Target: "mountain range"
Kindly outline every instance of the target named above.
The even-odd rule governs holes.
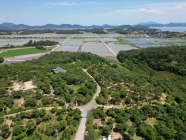
[[[40,26],[31,26],[23,24],[19,24],[17,25],[12,23],[8,23],[7,22],[0,24],[0,29],[85,29],[100,28],[116,28],[120,26],[114,26],[106,24],[101,26],[97,25],[88,26],[84,26],[75,24],[74,25],[68,24],[54,25],[56,24],[48,24]]]
[[[143,22],[133,25],[135,26],[144,25],[142,26],[151,27],[186,27],[186,22],[171,23],[165,24],[155,22],[149,21],[151,22]]]
[[[54,25],[56,24],[48,24],[40,26],[33,26],[22,24],[17,24],[5,22],[5,23],[0,24],[0,29],[84,29],[101,28],[105,28],[103,29],[110,28],[131,28],[137,26],[155,27],[186,27],[186,22],[173,23],[163,24],[155,22],[151,22],[151,21],[149,22],[144,22],[133,25],[120,25],[122,26],[111,25],[105,24],[101,26],[97,25],[88,26],[84,26],[75,24],[74,25],[68,24]]]

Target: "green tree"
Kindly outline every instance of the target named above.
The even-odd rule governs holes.
[[[9,127],[7,124],[4,124],[1,126],[0,127],[2,137],[6,139],[7,138],[8,138],[10,134]]]
[[[62,130],[64,130],[65,129],[67,125],[67,121],[66,120],[62,120],[61,122],[60,120],[60,125]]]
[[[26,124],[27,135],[28,133],[29,135],[32,134],[36,126],[36,125],[33,120],[29,120]]]
[[[135,128],[132,126],[130,126],[128,132],[129,136],[132,137],[133,137],[136,132]]]
[[[0,62],[1,64],[4,60],[3,57],[0,57]]]
[[[13,126],[13,131],[12,132],[13,136],[17,136],[21,133],[21,129],[22,130],[20,126],[16,125]]]
[[[35,100],[37,99],[32,98],[28,98],[27,100],[26,98],[24,105],[27,106],[33,107],[36,106],[37,101]]]
[[[93,126],[94,128],[95,129],[96,129],[100,126],[96,123],[95,122]]]
[[[45,133],[48,137],[49,136],[53,135],[54,131],[54,129],[52,123],[50,123],[46,125],[46,128]]]
[[[78,91],[78,93],[83,95],[84,97],[89,91],[89,89],[85,86],[81,87]]]
[[[109,135],[111,131],[111,128],[109,126],[105,126],[103,129],[103,133],[106,135]]]
[[[113,124],[114,120],[111,118],[110,117],[107,121],[108,124]]]

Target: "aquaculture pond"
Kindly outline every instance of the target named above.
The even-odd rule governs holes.
[[[137,48],[130,45],[116,44],[112,44],[110,43],[106,45],[109,47],[113,52],[114,50],[114,53],[118,54],[119,51],[124,50],[128,50],[137,49]]]
[[[2,47],[9,44],[9,45],[13,45],[18,46],[19,45],[23,45],[27,43],[31,40],[36,41],[47,40],[51,40],[55,41],[59,43],[61,43],[65,40],[63,39],[0,39],[0,47]]]
[[[56,49],[54,50],[57,51],[63,51],[76,52],[78,50],[79,46],[61,46]]]
[[[81,52],[91,52],[91,53],[103,56],[108,55],[113,55],[104,44],[100,43],[85,43],[82,48]]]
[[[186,45],[186,40],[182,39],[164,39],[148,38],[121,38],[128,41],[128,43],[130,43],[140,45],[146,44],[147,45],[151,45],[155,44],[159,45],[157,44],[166,45],[176,45],[174,44],[182,45]]]
[[[66,41],[62,44],[65,44],[67,46],[79,46],[83,40],[84,39],[70,39]]]

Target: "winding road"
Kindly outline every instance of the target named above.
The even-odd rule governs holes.
[[[97,85],[97,89],[96,93],[92,99],[86,106],[80,107],[73,107],[75,108],[79,108],[81,110],[82,114],[88,114],[88,111],[92,109],[93,108],[98,108],[96,107],[101,106],[97,104],[95,100],[96,98],[99,94],[101,90],[100,86],[98,84],[95,80],[87,71],[88,70],[83,69],[83,71],[87,73],[90,77],[94,79],[94,81]],[[84,136],[86,125],[85,126],[87,118],[86,117],[82,117],[81,122],[80,122],[78,130],[74,139],[75,140],[84,140]],[[13,116],[15,117],[17,113],[18,115],[20,112],[16,113],[10,114],[8,115],[5,115],[2,117],[6,118],[8,116],[8,117]],[[50,110],[54,107],[42,107],[40,108],[36,108],[40,110],[42,109],[49,110]],[[34,109],[29,109],[31,110],[23,111],[24,112],[29,112],[33,110]],[[105,108],[109,109],[107,108],[111,108],[114,106],[108,106]],[[60,109],[63,107],[58,107],[58,109]]]
[[[100,86],[98,84],[92,76],[84,69],[82,70],[87,73],[90,77],[94,79],[94,80],[97,85],[97,91],[93,98],[92,99],[89,104],[83,107],[76,107],[79,108],[81,110],[82,114],[87,114],[90,109],[98,107],[99,105],[96,104],[95,100],[96,96],[98,96],[101,90]],[[84,134],[86,126],[86,124],[85,126],[87,118],[86,117],[82,117],[82,119],[79,126],[78,130],[76,134],[76,136],[74,140],[83,140],[84,138]]]

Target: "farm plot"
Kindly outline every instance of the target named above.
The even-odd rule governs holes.
[[[65,42],[64,43],[65,46],[79,46],[83,40],[84,39],[70,39]]]
[[[109,47],[113,52],[114,50],[114,53],[118,54],[120,50],[127,50],[138,49],[130,45],[125,45],[115,44],[111,43],[113,44],[110,43],[106,45]]]
[[[102,38],[102,41],[105,42],[112,42],[119,41],[117,39],[109,38]]]
[[[128,41],[128,43],[138,44],[143,45],[184,45],[186,44],[186,40],[182,39],[164,39],[148,38],[136,38],[138,39],[134,38],[123,38],[123,39]]]
[[[77,34],[72,38],[84,38],[85,36],[85,34]]]
[[[123,37],[125,35],[117,34],[108,34],[108,37],[112,37],[110,38],[117,37]]]
[[[101,38],[106,38],[110,36],[107,34],[96,34]]]
[[[46,54],[49,54],[49,52],[45,52],[47,53],[43,53],[31,54],[18,56],[6,58],[4,58],[9,60],[9,61],[13,60],[14,61],[19,60],[17,61],[23,60],[23,61],[37,59]]]
[[[23,45],[29,42],[30,40],[35,41],[39,41],[44,40],[42,41],[48,40],[57,41],[55,42],[61,43],[65,40],[63,39],[64,40],[60,39],[0,39],[0,47],[2,47],[9,44],[10,45],[18,46],[19,45]]]
[[[91,33],[87,33],[85,37],[88,38],[97,38],[97,36],[95,34]]]
[[[57,51],[63,51],[76,52],[78,50],[79,46],[61,46],[56,49],[54,50]]]
[[[22,45],[28,43],[28,41],[31,39],[0,39],[0,47],[2,47],[9,44],[9,45],[13,45],[17,46],[18,45]]]
[[[32,54],[47,52],[45,51],[33,48],[28,48],[30,49],[24,49],[12,50],[6,51],[8,52],[0,53],[1,58],[2,57],[10,57],[23,55]]]
[[[101,41],[97,38],[86,38],[85,41],[88,42],[98,42]]]
[[[93,44],[89,43],[85,43],[83,46],[81,51],[84,52],[91,52],[91,53],[103,56],[108,55],[113,55],[107,48],[104,44],[98,43],[91,43]]]

